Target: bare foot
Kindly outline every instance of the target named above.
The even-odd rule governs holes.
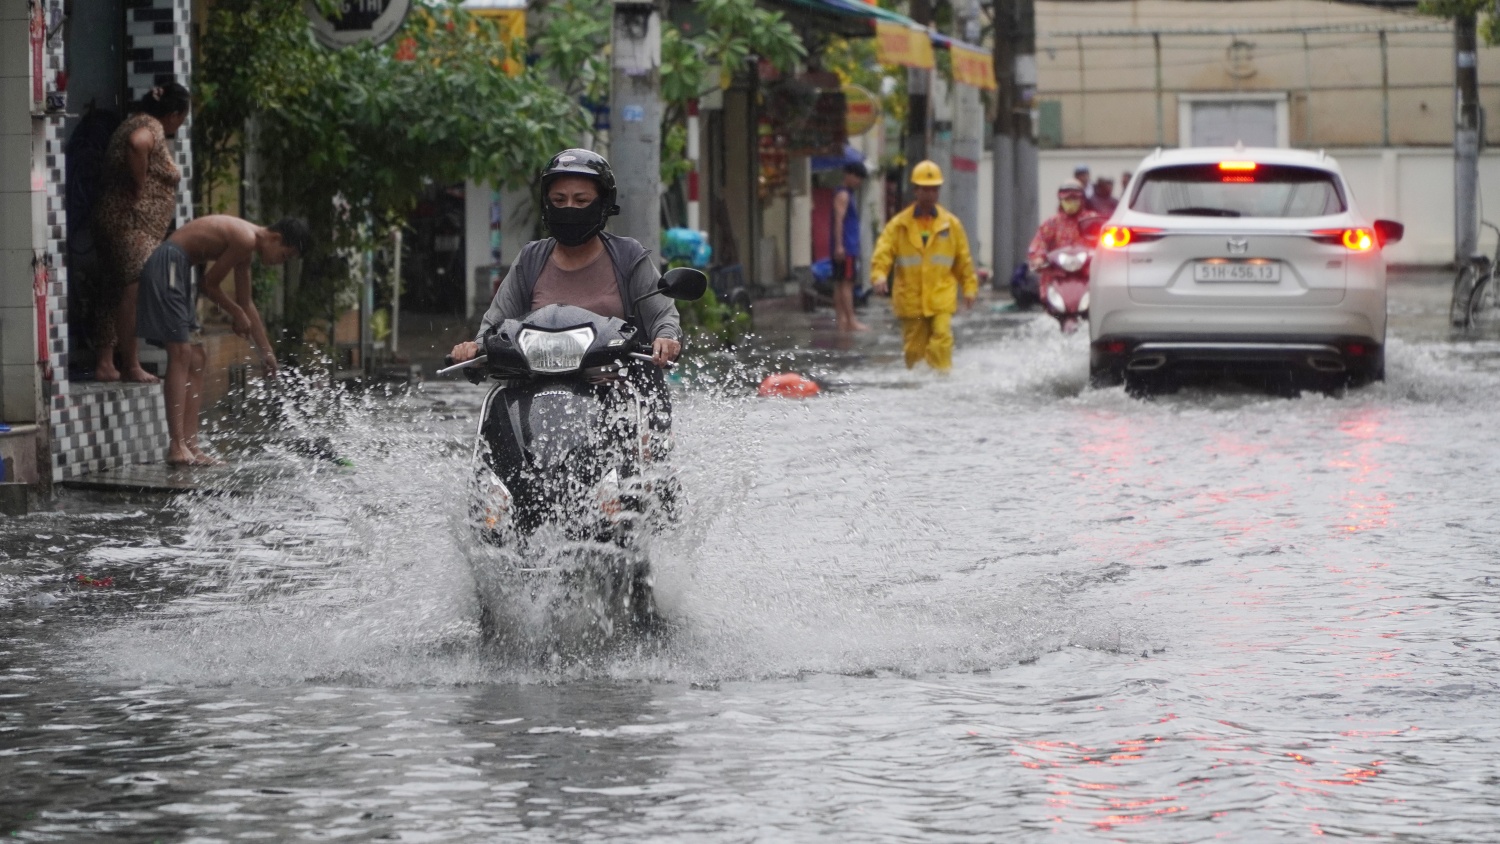
[[[160,379],[138,366],[128,371],[125,375],[124,380],[129,382],[150,384],[159,383]],[[111,380],[118,380],[118,373],[116,379]]]
[[[166,460],[167,464],[173,466],[191,466],[202,465],[197,462],[197,456],[192,451],[182,444],[174,444],[169,448]]]
[[[194,461],[192,465],[205,466],[220,466],[225,465],[225,461],[214,457],[204,452],[201,448],[195,444],[189,446],[189,449],[194,456]]]
[[[121,380],[121,373],[112,365],[102,366],[96,366],[94,380],[100,382],[117,382]]]
[[[869,326],[856,320],[853,324],[852,330],[856,332],[862,332],[870,330]]]

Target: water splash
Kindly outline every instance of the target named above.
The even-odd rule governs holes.
[[[877,362],[841,370],[850,387],[811,402],[756,401],[748,388],[776,361],[762,360],[700,368],[677,395],[675,462],[689,501],[682,524],[652,543],[656,599],[672,630],[662,644],[617,652],[566,671],[668,679],[786,676],[808,671],[913,673],[989,668],[1072,644],[1130,648],[1144,636],[1136,622],[1057,585],[1118,562],[1050,526],[1056,495],[1030,496],[1074,472],[1099,471],[1096,450],[1112,428],[1162,425],[1273,431],[1287,412],[1327,418],[1332,426],[1393,402],[1414,407],[1417,418],[1471,406],[1500,384],[1500,373],[1484,368],[1494,349],[1391,342],[1388,382],[1338,397],[1275,398],[1250,390],[1189,390],[1143,403],[1117,390],[1086,390],[1086,338],[1062,334],[1040,317],[999,340],[960,347],[952,377],[941,379]],[[460,385],[433,385],[405,396],[375,396],[321,388],[306,379],[261,395],[249,411],[274,421],[272,433],[246,449],[239,471],[256,475],[259,490],[246,498],[192,497],[179,502],[184,534],[152,559],[179,591],[146,620],[129,622],[88,644],[116,674],[157,681],[278,683],[331,678],[355,682],[473,682],[511,676],[552,676],[532,662],[481,647],[472,543],[461,515],[469,447],[482,390]],[[1014,425],[1052,425],[1046,437]],[[326,458],[329,453],[354,461],[352,471]]]

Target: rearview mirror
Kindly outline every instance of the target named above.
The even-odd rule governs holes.
[[[696,300],[702,297],[707,290],[708,278],[706,274],[696,269],[685,267],[679,267],[668,271],[658,282],[658,292],[673,299],[682,300]]]
[[[1400,242],[1404,235],[1404,224],[1388,220],[1376,220],[1373,225],[1377,240],[1382,245]]]

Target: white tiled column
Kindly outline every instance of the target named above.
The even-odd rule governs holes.
[[[36,120],[31,143],[36,156],[32,177],[33,241],[37,250],[53,253],[54,271],[48,299],[48,331],[53,377],[50,383],[51,477],[56,482],[130,463],[158,461],[165,455],[165,409],[160,388],[154,385],[68,381],[67,268],[61,264],[66,253],[65,168],[61,119]],[[128,0],[125,27],[130,49],[148,51],[130,55],[127,70],[133,100],[153,87],[175,80],[190,86],[189,63],[190,0]],[[191,218],[191,202],[187,184],[192,172],[188,137],[190,130],[184,126],[177,144],[177,157],[184,176],[183,198],[178,207],[179,224]],[[47,61],[49,79],[64,66],[64,46],[60,40],[48,46]],[[0,0],[0,9],[13,2],[25,7],[25,0]]]
[[[154,87],[176,80],[192,90],[191,39],[192,0],[147,0],[126,11],[126,29],[131,57],[127,65],[127,81],[132,99],[139,99]],[[192,189],[193,165],[191,139],[191,116],[178,133],[175,144],[177,162],[182,174],[177,215],[178,226],[192,220]]]
[[[7,422],[35,423],[40,412],[35,309],[32,281],[32,259],[44,234],[40,221],[45,213],[45,199],[38,180],[33,179],[36,143],[41,124],[30,117],[32,102],[31,57],[27,0],[0,0],[0,416]]]

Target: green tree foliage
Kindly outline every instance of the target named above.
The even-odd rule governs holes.
[[[544,2],[537,5],[544,22],[532,41],[532,49],[536,56],[536,68],[560,81],[568,94],[602,102],[607,98],[610,84],[610,68],[608,48],[610,41],[611,5],[593,0],[560,0],[560,2]]]
[[[743,69],[752,57],[764,59],[783,71],[791,70],[807,52],[795,29],[778,13],[759,8],[753,0],[696,0],[691,9],[702,22],[701,32],[691,36],[670,22],[663,23],[661,49],[661,94],[664,106],[661,178],[667,185],[687,174],[685,116],[686,103],[713,90],[705,87],[711,68],[718,67],[724,75]],[[555,76],[568,92],[600,103],[608,98],[610,77],[608,54],[612,8],[610,4],[587,0],[539,0],[532,5],[545,20],[531,46],[537,54],[537,67]]]
[[[1421,0],[1417,7],[1421,13],[1449,19],[1455,18],[1462,14],[1476,14],[1478,18],[1478,33],[1483,42],[1491,45],[1500,44],[1500,19],[1496,13],[1496,6],[1493,0]]]
[[[837,74],[845,84],[855,84],[869,91],[878,98],[882,114],[900,126],[904,126],[907,114],[907,75],[904,69],[893,69],[882,65],[877,61],[874,39],[868,38],[847,39],[839,36],[831,36],[823,49],[821,59],[824,68]],[[885,93],[887,78],[893,81],[890,93]]]
[[[329,313],[336,293],[347,288],[351,273],[339,256],[367,246],[412,207],[425,182],[472,180],[514,185],[528,181],[537,163],[573,140],[586,125],[582,109],[534,68],[512,76],[503,71],[508,52],[492,23],[466,14],[455,5],[416,6],[398,35],[386,45],[327,50],[312,38],[301,0],[221,0],[210,11],[201,44],[203,58],[197,74],[196,140],[206,176],[216,180],[236,171],[247,120],[254,120],[263,203],[268,210],[307,218],[319,247],[295,295],[288,297],[286,326],[295,332]]]

